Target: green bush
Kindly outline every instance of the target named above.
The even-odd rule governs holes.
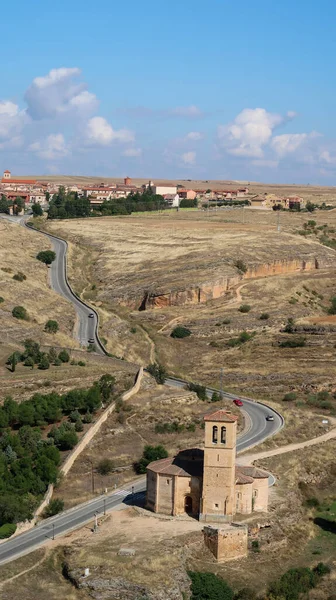
[[[304,337],[300,336],[300,337],[284,339],[279,342],[279,346],[282,348],[293,348],[304,347],[306,344],[306,340]]]
[[[240,333],[239,337],[235,338],[232,338],[228,340],[227,345],[230,347],[235,347],[245,343],[251,340],[254,336],[254,334],[249,334],[248,332],[244,331]]]
[[[0,296],[0,304],[4,302],[4,298]]]
[[[231,322],[231,320],[227,318],[223,320],[222,323],[224,325],[230,324]]]
[[[295,401],[297,398],[297,394],[294,392],[289,392],[285,394],[283,398],[283,401]]]
[[[261,320],[268,320],[270,316],[269,313],[262,313],[259,318]]]
[[[251,310],[251,306],[247,304],[244,304],[240,306],[238,310],[239,310],[239,312],[243,313],[247,313]]]
[[[191,600],[233,600],[234,596],[233,590],[229,586],[226,581],[212,573],[192,571],[188,571],[188,574],[191,580]]]
[[[146,445],[143,452],[143,455],[139,462],[135,463],[134,466],[136,473],[141,474],[145,474],[148,464],[154,461],[168,457],[168,453],[166,449],[162,445],[154,446]]]
[[[78,432],[82,432],[84,428],[83,425],[83,423],[81,419],[78,419],[75,424],[75,431]]]
[[[20,272],[19,272],[13,276],[13,279],[17,281],[21,282],[27,279],[26,275],[24,273]]]
[[[96,352],[97,350],[97,348],[95,344],[89,343],[87,348],[87,352],[92,353],[92,352]]]
[[[234,264],[237,269],[243,273],[246,273],[247,271],[247,267],[245,263],[241,260],[240,259],[236,260]]]
[[[218,392],[214,391],[211,398],[211,402],[219,402],[221,400],[221,396]]]
[[[78,366],[85,367],[86,365],[87,364],[83,361],[78,361]]]
[[[190,383],[188,385],[188,389],[191,391],[196,392],[197,395],[200,400],[205,401],[208,399],[207,396],[206,387],[198,384]]]
[[[280,577],[280,579],[270,584],[267,592],[275,598],[280,598],[284,600],[297,600],[316,586],[320,577],[316,571],[309,568],[300,567],[302,568],[294,568],[289,570]]]
[[[49,265],[54,261],[56,257],[56,253],[54,251],[48,250],[46,251],[42,251],[37,254],[36,258],[47,265]]]
[[[50,364],[47,356],[45,355],[44,354],[41,358],[40,362],[38,364],[38,368],[41,370],[46,370],[50,368]]]
[[[304,503],[306,507],[313,508],[317,508],[321,505],[320,504],[319,500],[315,497],[311,497],[307,499],[306,499]]]
[[[18,319],[25,320],[29,321],[29,316],[27,311],[24,307],[20,306],[17,306],[13,308],[12,312],[12,316]]]
[[[24,366],[28,366],[32,368],[33,370],[34,366],[34,361],[32,357],[27,357],[25,361],[24,362]]]
[[[158,384],[164,384],[167,374],[165,367],[159,363],[151,363],[147,368],[147,370],[150,374],[155,379]]]
[[[16,529],[16,524],[10,523],[5,523],[7,524],[3,524],[0,528],[0,539],[5,539],[10,537],[15,533]]]
[[[99,462],[97,466],[97,470],[100,475],[107,475],[114,471],[115,467],[113,461],[107,458],[104,458]]]
[[[57,357],[54,361],[54,366],[60,366],[62,365],[62,361],[58,358]]]
[[[48,505],[45,509],[43,513],[44,518],[52,517],[53,516],[63,511],[64,509],[64,501],[58,498],[54,498],[56,499],[51,499]]]
[[[69,353],[65,350],[63,350],[58,354],[58,358],[62,363],[66,363],[70,361],[70,357]]]
[[[59,330],[59,326],[57,321],[55,320],[48,320],[45,325],[45,327],[44,329],[46,332],[55,334]]]
[[[324,563],[320,562],[313,570],[319,577],[323,577],[325,575],[330,573],[331,571],[330,567]]]
[[[171,337],[174,338],[183,338],[188,337],[191,335],[191,331],[187,328],[183,326],[176,326],[171,333]]]

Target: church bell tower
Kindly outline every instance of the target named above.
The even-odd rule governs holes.
[[[200,513],[200,520],[207,522],[230,521],[235,512],[235,471],[236,449],[237,417],[224,410],[216,410],[204,417],[205,427],[205,440],[204,455],[203,478],[203,486]]]

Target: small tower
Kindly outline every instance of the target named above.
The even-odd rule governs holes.
[[[9,170],[5,170],[3,174],[3,179],[10,180],[11,176],[11,172]]]
[[[128,176],[124,178],[124,185],[127,186],[131,185],[131,178],[129,178]]]
[[[200,515],[200,519],[207,522],[230,521],[235,512],[235,469],[237,417],[224,410],[216,410],[204,417],[205,425],[205,444],[204,451],[203,484]]]

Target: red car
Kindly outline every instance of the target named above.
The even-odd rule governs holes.
[[[239,399],[234,399],[233,401],[235,405],[240,407],[243,406],[243,402]]]

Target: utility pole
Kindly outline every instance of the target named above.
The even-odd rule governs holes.
[[[280,225],[280,211],[278,211],[277,222],[277,230],[279,233],[281,228]]]
[[[104,498],[103,501],[103,505],[104,509],[103,514],[106,515],[106,498]]]
[[[55,540],[55,525],[53,522],[52,527],[53,531],[52,536],[52,540]]]
[[[245,206],[243,206],[243,224],[245,224]]]

